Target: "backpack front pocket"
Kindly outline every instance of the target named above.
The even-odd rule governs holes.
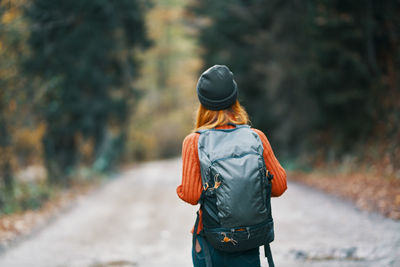
[[[221,223],[224,227],[229,227],[234,228],[238,226],[258,224],[268,219],[268,211],[265,204],[265,193],[264,184],[259,166],[259,155],[255,153],[246,153],[241,155],[232,157],[228,157],[214,161],[211,166],[210,171],[210,180],[213,180],[212,177],[219,177],[211,182],[218,183],[213,187],[216,197],[216,203],[218,210],[218,216]]]
[[[204,228],[204,235],[207,240],[213,247],[222,251],[231,252],[245,251],[254,248],[267,244],[273,241],[274,237],[273,225],[273,221],[271,219],[270,221],[244,228],[211,228],[213,229]]]

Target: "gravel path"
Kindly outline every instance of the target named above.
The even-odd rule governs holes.
[[[191,240],[190,229],[194,221],[195,207],[182,202],[176,197],[175,189],[180,180],[181,167],[178,159],[143,164],[122,174],[95,192],[78,200],[74,207],[52,222],[44,229],[0,255],[0,267],[108,267],[155,266],[176,267],[191,266]],[[273,200],[273,210],[276,227],[276,239],[271,245],[277,267],[291,266],[295,267],[308,266],[328,267],[359,266],[400,266],[400,223],[382,217],[378,215],[360,212],[348,203],[297,184],[289,184],[289,188],[283,197]]]

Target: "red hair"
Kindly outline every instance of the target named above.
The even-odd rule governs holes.
[[[237,99],[234,104],[230,107],[226,109],[222,110],[210,110],[206,108],[200,103],[197,113],[195,128],[195,131],[202,129],[209,129],[214,128],[218,126],[225,125],[229,123],[238,124],[238,125],[243,124],[249,124],[249,118],[247,113],[245,109],[240,104]]]

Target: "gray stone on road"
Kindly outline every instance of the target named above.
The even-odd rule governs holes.
[[[191,237],[190,230],[194,222],[197,207],[184,203],[177,197],[175,190],[181,179],[181,165],[179,159],[145,163],[123,173],[92,194],[78,199],[73,207],[57,218],[46,227],[26,240],[9,249],[0,256],[0,267],[97,267],[118,266],[122,267],[139,266],[150,267],[155,266],[176,267],[191,266]],[[346,202],[300,185],[289,183],[289,188],[283,196],[272,200],[276,237],[271,247],[277,267],[294,266],[342,267],[347,266],[400,266],[400,223],[377,215],[359,211]]]

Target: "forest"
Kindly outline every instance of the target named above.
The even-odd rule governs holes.
[[[400,181],[400,2],[393,0],[384,1],[362,0],[353,1],[335,0],[291,1],[231,0],[220,1],[202,0],[118,0],[75,1],[67,0],[0,0],[0,216],[31,209],[38,209],[58,192],[116,172],[123,166],[156,159],[179,157],[183,138],[192,131],[195,112],[197,107],[196,84],[200,73],[214,64],[226,64],[232,71],[239,88],[239,99],[250,115],[252,126],[265,131],[277,156],[287,170],[308,173],[321,170],[329,175],[357,173],[362,176],[366,173],[374,176],[376,183]],[[400,208],[400,193],[389,200]],[[400,218],[400,210],[392,217]]]

